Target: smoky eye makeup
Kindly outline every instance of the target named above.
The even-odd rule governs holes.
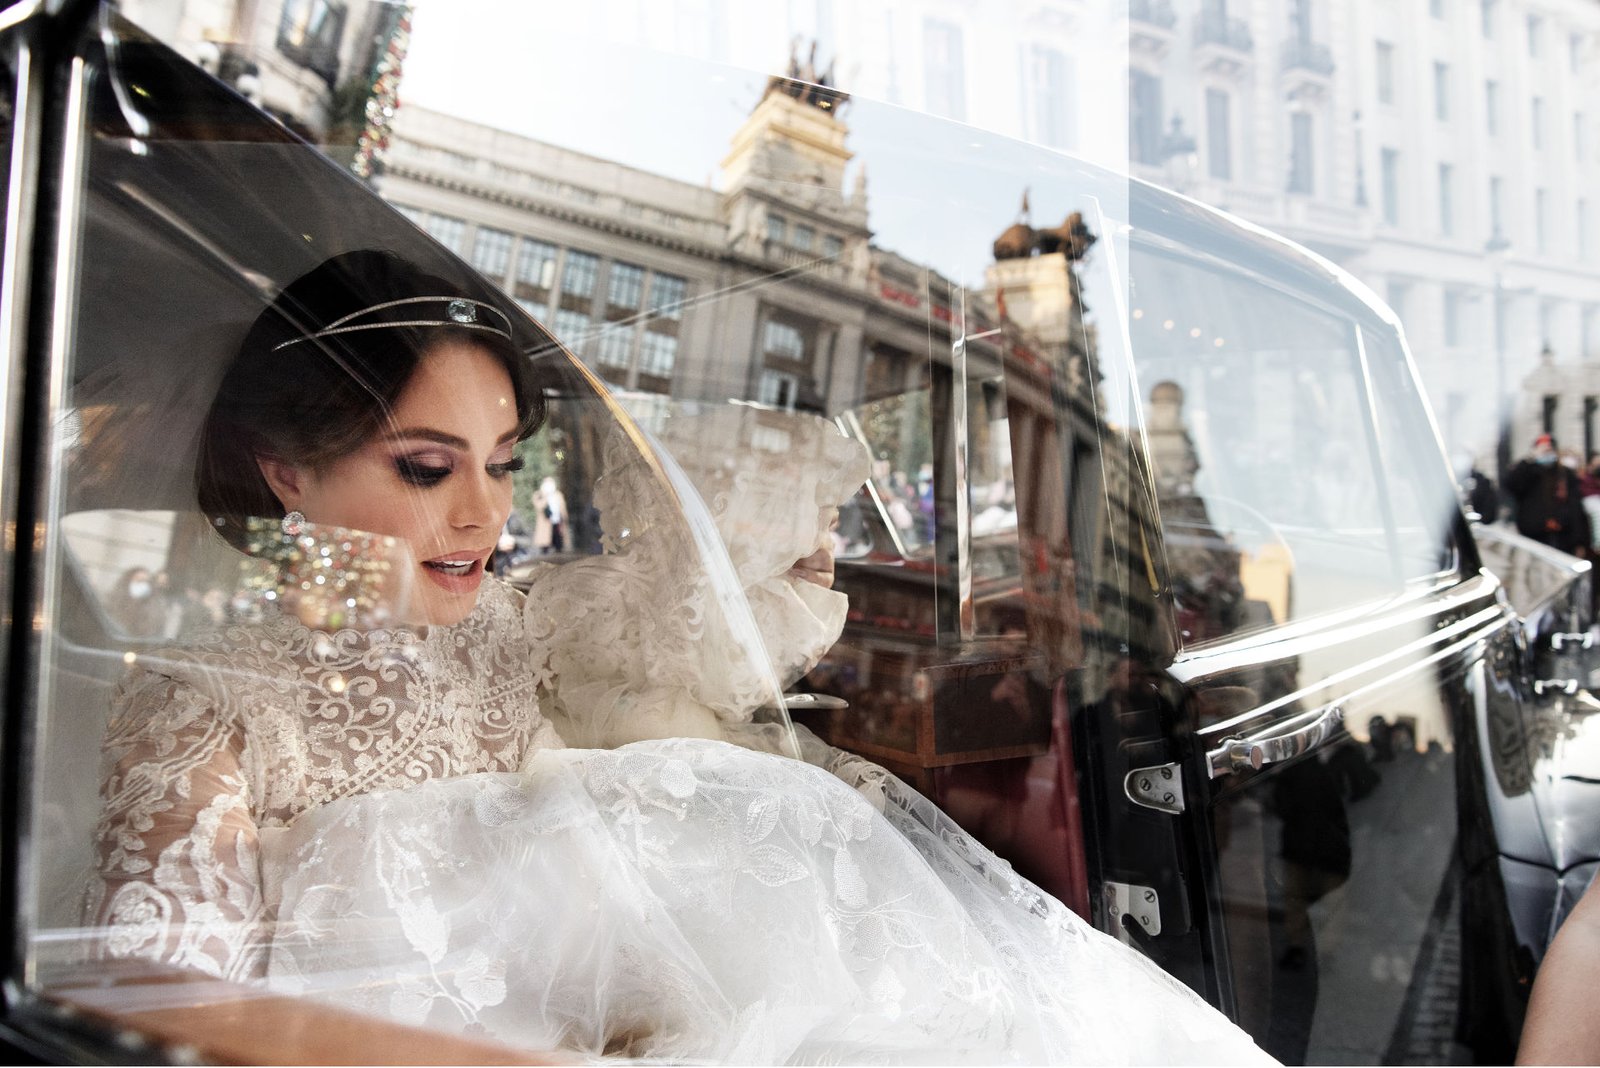
[[[448,459],[432,454],[401,455],[394,459],[395,468],[401,479],[413,485],[425,487],[435,485],[453,472],[453,463]]]
[[[492,461],[486,465],[487,472],[496,477],[503,477],[524,469],[525,461],[522,456],[514,454],[504,461]]]

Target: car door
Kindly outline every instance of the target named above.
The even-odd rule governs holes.
[[[1129,248],[1128,423],[1142,424],[1142,454],[1155,500],[1155,616],[1146,641],[1128,641],[1135,679],[1115,713],[1086,704],[1082,718],[1097,774],[1085,817],[1103,844],[1097,887],[1117,923],[1167,968],[1194,981],[1280,1060],[1390,1062],[1464,1055],[1462,935],[1468,888],[1498,879],[1478,741],[1487,718],[1517,700],[1502,669],[1515,622],[1494,579],[1478,571],[1438,445],[1395,328],[1331,276],[1285,248],[1195,222],[1134,236]]]

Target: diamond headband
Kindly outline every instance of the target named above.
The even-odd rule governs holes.
[[[500,309],[484,302],[466,298],[434,296],[408,298],[377,304],[349,314],[316,331],[279,343],[273,347],[272,352],[303,342],[350,332],[401,327],[453,326],[486,331],[511,340],[511,321]],[[370,322],[356,322],[374,313],[401,306],[418,306],[415,315],[428,316],[429,310],[436,313],[430,317]],[[486,312],[505,325],[482,321]]]

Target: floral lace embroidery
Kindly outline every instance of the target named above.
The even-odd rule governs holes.
[[[476,610],[462,623],[421,634],[401,629],[373,634],[316,632],[283,615],[261,625],[227,627],[180,650],[145,659],[123,680],[104,744],[103,811],[97,830],[102,885],[92,893],[87,913],[106,927],[106,950],[115,956],[145,956],[237,979],[262,969],[261,922],[271,917],[261,895],[259,831],[287,826],[307,811],[344,797],[475,772],[513,770],[531,749],[562,745],[537,708],[537,672],[521,624],[521,597],[498,582],[488,582]]]

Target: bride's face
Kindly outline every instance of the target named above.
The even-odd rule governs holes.
[[[292,485],[274,485],[286,508],[299,510],[312,522],[401,537],[409,548],[411,575],[408,616],[415,622],[446,626],[460,621],[473,610],[490,556],[512,506],[512,472],[521,465],[512,452],[519,424],[512,383],[501,362],[471,342],[447,342],[426,354],[399,397],[385,429],[355,451],[316,471],[297,470],[278,474]]]

